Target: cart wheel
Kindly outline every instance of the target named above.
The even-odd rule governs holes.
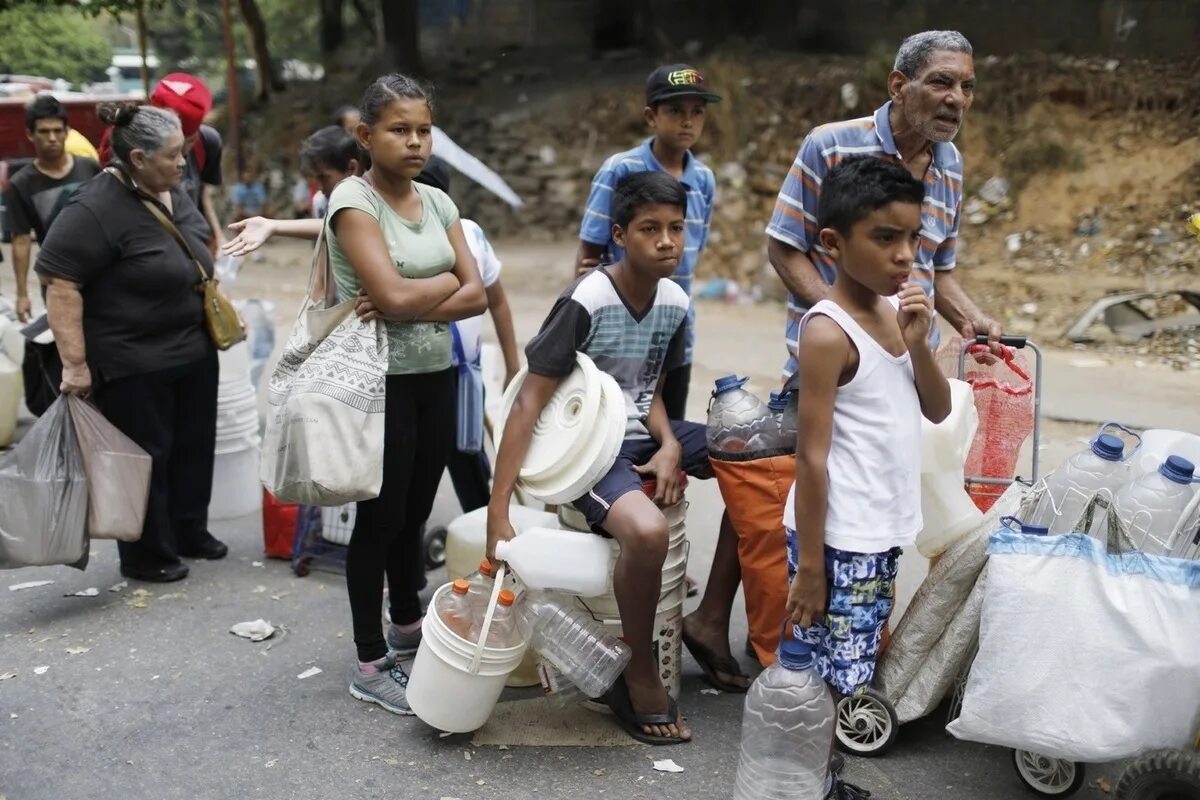
[[[881,756],[894,742],[898,734],[899,723],[894,709],[888,700],[875,690],[868,688],[858,694],[843,698],[837,705],[835,731],[837,742],[841,749],[852,754],[867,757]]]
[[[310,574],[311,568],[311,559],[308,557],[303,557],[293,562],[293,572],[299,577],[304,577]]]
[[[446,556],[446,549],[447,529],[443,526],[438,526],[425,532],[424,539],[425,565],[426,570],[433,570],[445,566]]]
[[[1085,768],[1083,764],[1067,760],[1054,758],[1023,750],[1013,750],[1014,765],[1021,780],[1030,791],[1042,797],[1065,797],[1075,794],[1085,783]]]
[[[1115,797],[1119,800],[1190,800],[1200,796],[1200,753],[1167,749],[1150,752],[1130,763],[1123,772],[1117,784]]]

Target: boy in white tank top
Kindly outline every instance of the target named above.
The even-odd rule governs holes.
[[[827,298],[815,305],[803,319],[799,342],[799,394],[795,481],[784,514],[791,582],[787,605],[796,637],[813,645],[817,668],[837,699],[865,688],[873,678],[880,639],[893,605],[895,576],[902,547],[913,543],[922,526],[919,485],[921,416],[940,423],[950,412],[950,391],[927,343],[932,317],[932,300],[909,278],[919,237],[924,186],[901,165],[873,157],[847,159],[833,168],[823,180],[818,219],[820,243],[838,263],[838,275]],[[843,797],[841,785],[832,788],[830,796]]]

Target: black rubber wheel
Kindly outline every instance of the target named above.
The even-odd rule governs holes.
[[[1013,750],[1013,762],[1019,777],[1028,790],[1041,797],[1068,797],[1079,791],[1083,786],[1086,779],[1086,771],[1083,764],[1067,760],[1054,758],[1023,750]]]
[[[838,746],[842,750],[857,756],[873,757],[882,755],[893,745],[898,735],[899,725],[895,710],[887,699],[876,690],[868,688],[858,694],[842,698],[837,705],[835,716],[835,734]]]
[[[430,570],[437,569],[445,565],[446,557],[446,548],[447,530],[443,525],[425,531],[424,537],[425,569]]]
[[[1200,797],[1200,753],[1169,749],[1151,752],[1131,762],[1124,770],[1117,784],[1115,796],[1118,800],[1195,800]]]
[[[306,557],[298,560],[293,563],[293,572],[299,577],[304,577],[310,574],[311,568],[311,560]]]

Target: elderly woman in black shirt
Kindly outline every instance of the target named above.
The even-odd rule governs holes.
[[[215,440],[218,363],[215,349],[205,329],[197,266],[169,231],[142,202],[144,197],[157,205],[187,239],[204,270],[211,274],[207,224],[179,185],[184,169],[183,136],[177,116],[158,108],[109,105],[100,108],[101,118],[113,125],[114,170],[99,175],[81,187],[61,213],[41,249],[36,269],[48,286],[47,309],[63,364],[62,392],[92,396],[105,417],[149,453],[153,460],[150,496],[141,540],[119,544],[122,575],[133,579],[161,582],[183,579],[189,573],[179,556],[219,560],[228,549],[207,531],[207,509],[211,493]]]

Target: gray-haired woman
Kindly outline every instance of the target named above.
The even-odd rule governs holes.
[[[36,269],[48,286],[47,309],[63,364],[62,392],[92,395],[106,418],[153,456],[150,496],[141,540],[119,545],[122,575],[134,579],[159,582],[180,580],[189,573],[179,556],[219,560],[228,549],[207,531],[207,509],[211,492],[214,453],[218,367],[216,351],[204,327],[199,271],[182,245],[142,201],[146,198],[175,223],[206,273],[212,271],[205,220],[179,185],[184,170],[183,137],[177,116],[158,108],[105,105],[99,111],[102,120],[111,124],[115,172],[105,172],[92,179],[73,196],[42,245]]]

